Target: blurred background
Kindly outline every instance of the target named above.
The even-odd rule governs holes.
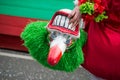
[[[54,13],[58,10],[61,9],[65,8],[72,9],[74,8],[73,0],[0,0],[0,80],[89,80],[90,74],[85,70],[81,67],[75,71],[71,73],[62,72],[58,71],[54,71],[44,67],[31,58],[31,57],[29,54],[27,49],[22,45],[23,43],[23,42],[20,37],[20,35],[26,25],[27,24],[33,21],[38,21],[36,20],[45,21],[49,21]]]

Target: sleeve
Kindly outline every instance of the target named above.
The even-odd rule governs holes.
[[[74,5],[79,6],[80,4],[80,0],[74,0]]]
[[[84,3],[88,0],[74,0],[74,4],[77,6],[80,6],[80,4]]]
[[[108,7],[107,11],[108,19],[106,21],[107,24],[112,26],[110,27],[115,30],[119,30],[120,32],[120,9],[119,4],[120,6],[120,0],[111,0],[107,1],[107,9]]]

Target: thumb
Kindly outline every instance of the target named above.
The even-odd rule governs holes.
[[[73,10],[68,16],[68,18],[72,18],[75,14],[75,10]]]

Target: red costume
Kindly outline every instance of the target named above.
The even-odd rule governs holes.
[[[120,80],[120,0],[102,0],[102,2],[105,6],[105,10],[107,14],[108,18],[98,23],[94,21],[90,21],[88,25],[86,27],[88,35],[88,39],[86,44],[83,49],[84,53],[85,61],[83,65],[82,66],[95,75],[99,77],[101,77],[108,80]],[[79,1],[81,0],[77,0]]]

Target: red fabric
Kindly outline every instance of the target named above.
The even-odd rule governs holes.
[[[26,25],[27,24],[33,21],[36,21],[36,19],[28,18],[23,17],[11,16],[0,14],[0,34],[3,34],[15,36],[20,36],[20,34],[23,30]]]
[[[28,50],[23,44],[23,42],[20,37],[16,36],[8,35],[4,34],[0,34],[0,48],[10,49],[15,50],[23,51],[28,52]]]
[[[23,45],[22,46],[23,42],[20,37],[20,35],[26,25],[27,24],[31,22],[31,21],[35,21],[38,19],[28,18],[13,16],[11,16],[0,14],[0,48],[14,49],[15,50],[27,51],[27,50]]]
[[[93,21],[90,22],[89,26],[87,26],[88,31],[88,38],[87,42],[84,47],[83,49],[85,58],[85,61],[83,65],[82,66],[95,75],[106,79],[109,80],[120,80],[120,5],[120,0],[102,0],[104,4],[108,5],[106,7],[107,10],[106,11],[109,18],[106,20],[101,21],[103,22],[97,23]]]

